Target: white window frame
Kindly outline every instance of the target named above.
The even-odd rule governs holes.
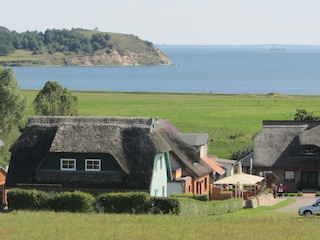
[[[76,159],[69,159],[63,158],[65,159],[61,159],[60,162],[60,170],[67,171],[75,171],[76,169]],[[72,164],[70,163],[73,163],[73,166],[72,168],[70,167],[65,168],[64,165],[65,165],[64,162],[65,161],[69,162],[66,164],[69,166],[71,166]]]
[[[101,171],[101,159],[85,159],[85,171]],[[91,161],[97,162],[93,164],[93,165],[97,164],[98,166],[98,168],[88,168],[88,162]]]
[[[287,181],[295,181],[295,172],[291,170],[285,170],[284,175],[284,180]]]
[[[206,152],[206,146],[204,145],[200,147],[200,158],[202,158],[206,157],[207,153],[206,154],[207,150]]]

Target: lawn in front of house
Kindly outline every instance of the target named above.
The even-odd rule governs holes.
[[[316,226],[320,220],[320,217],[306,218],[300,216],[296,213],[291,213],[277,212],[276,209],[291,204],[293,200],[287,199],[274,206],[264,207],[258,207],[254,209],[244,209],[234,213],[204,217],[192,216],[160,215],[141,215],[119,214],[100,214],[94,213],[90,214],[68,213],[41,212],[16,211],[8,213],[0,213],[0,220],[1,224],[0,235],[3,239],[55,239],[63,239],[65,240],[74,239],[90,240],[97,239],[185,239],[252,239],[256,240],[263,239],[317,239],[319,234]]]

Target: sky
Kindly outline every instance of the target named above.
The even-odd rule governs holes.
[[[108,32],[132,34],[143,40],[149,41],[155,44],[182,45],[221,45],[284,44],[320,45],[320,16],[319,12],[320,6],[320,0],[0,0],[0,26],[5,27],[12,31],[22,32],[33,31],[43,32],[47,29],[68,29],[77,28],[92,29],[97,28],[101,31]]]

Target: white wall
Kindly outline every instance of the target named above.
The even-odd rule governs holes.
[[[157,154],[154,160],[153,174],[152,177],[150,189],[150,194],[151,196],[155,196],[166,197],[167,195],[167,171],[165,159],[165,156],[162,152],[161,154]]]

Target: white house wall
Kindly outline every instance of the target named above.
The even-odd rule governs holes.
[[[166,197],[167,195],[167,171],[165,159],[165,155],[163,154],[157,154],[154,161],[154,165],[153,172],[150,189],[150,195],[153,196]]]

